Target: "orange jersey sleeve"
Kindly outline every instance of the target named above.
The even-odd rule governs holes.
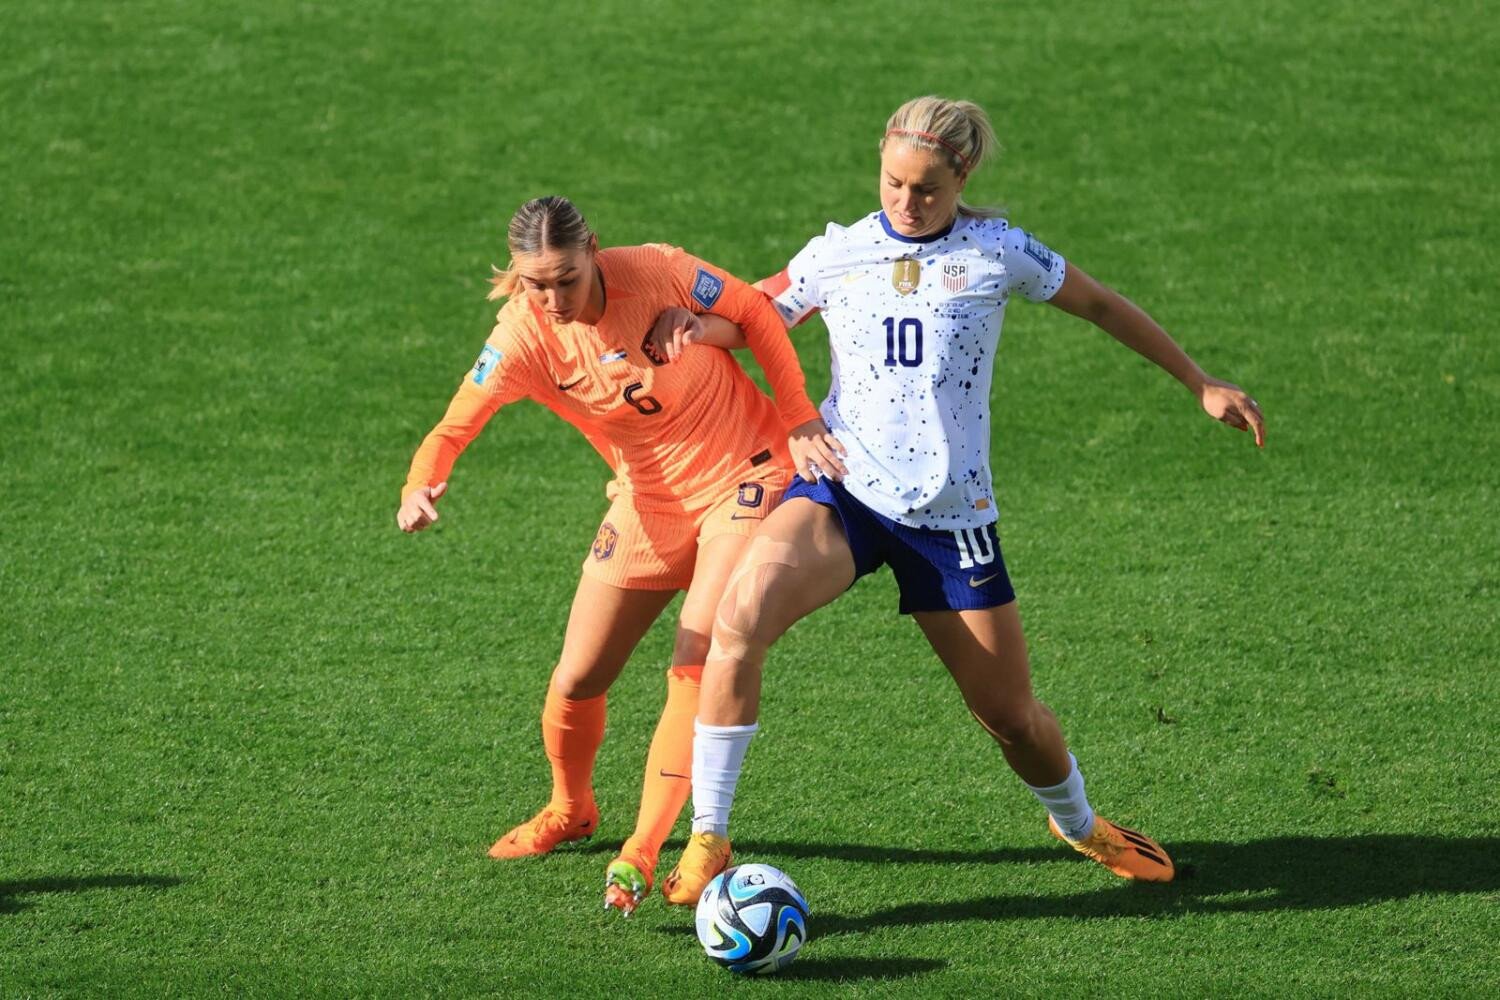
[[[675,247],[663,247],[672,263],[673,278],[687,299],[686,306],[698,313],[714,312],[736,323],[744,333],[748,347],[762,367],[771,386],[780,422],[786,431],[821,416],[806,392],[805,379],[784,323],[766,295],[736,277]]]
[[[508,304],[498,315],[498,321],[474,365],[464,377],[444,416],[423,440],[412,460],[401,495],[403,500],[416,489],[433,486],[446,481],[457,458],[479,433],[500,406],[534,394],[538,385],[545,382],[527,347],[525,333],[518,329],[524,322],[524,312]]]

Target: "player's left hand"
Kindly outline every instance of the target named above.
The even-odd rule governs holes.
[[[667,358],[668,363],[675,362],[681,355],[686,346],[702,339],[704,331],[702,323],[698,316],[685,308],[671,307],[661,312],[650,333],[650,340],[658,353]]]
[[[796,473],[808,483],[815,482],[820,474],[839,482],[848,472],[840,460],[846,453],[846,449],[830,432],[825,422],[819,417],[796,427],[789,433],[788,444]]]
[[[1265,447],[1265,421],[1258,404],[1250,395],[1236,385],[1208,377],[1199,393],[1200,403],[1207,414],[1217,420],[1243,431],[1253,431],[1257,447]]]

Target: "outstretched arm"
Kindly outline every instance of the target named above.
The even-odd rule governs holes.
[[[440,518],[434,504],[446,492],[448,477],[457,458],[479,433],[498,407],[500,399],[465,380],[452,400],[443,418],[424,439],[413,457],[397,514],[398,527],[409,533],[422,530]]]
[[[1236,385],[1211,377],[1203,371],[1154,319],[1132,302],[1069,262],[1066,275],[1060,288],[1048,301],[1064,311],[1088,321],[1169,373],[1193,393],[1208,415],[1237,429],[1253,431],[1257,446],[1263,447],[1265,440],[1265,420],[1256,401]]]

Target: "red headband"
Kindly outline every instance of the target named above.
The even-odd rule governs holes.
[[[962,165],[964,174],[968,173],[971,166],[967,157],[957,148],[939,136],[929,132],[897,128],[888,130],[887,135],[902,135],[922,138],[933,142],[941,146],[956,156]]]

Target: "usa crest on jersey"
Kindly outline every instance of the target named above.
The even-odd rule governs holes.
[[[969,286],[969,266],[966,261],[958,260],[951,260],[943,263],[941,270],[943,287],[948,291],[956,294],[966,291]]]

